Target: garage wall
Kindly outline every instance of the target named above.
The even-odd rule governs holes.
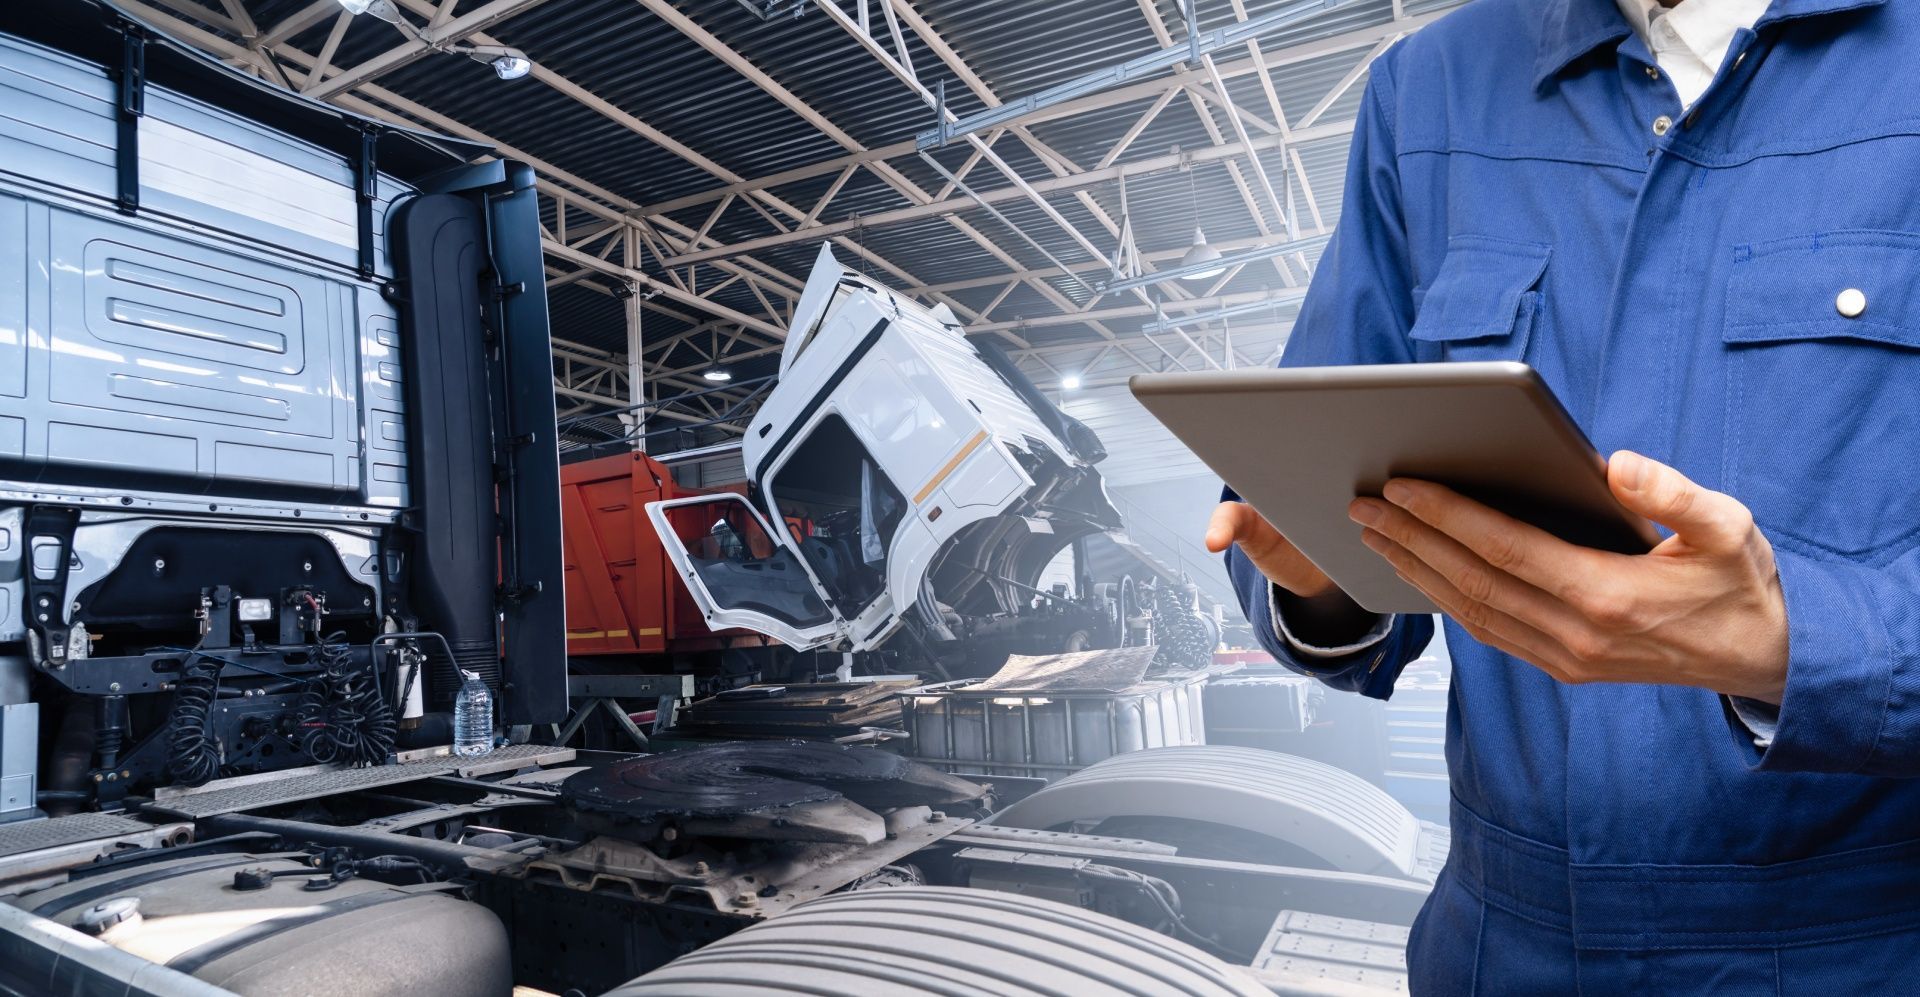
[[[1053,394],[1063,411],[1088,425],[1104,443],[1109,456],[1099,467],[1111,488],[1197,476],[1211,476],[1211,472],[1138,403],[1122,385]]]

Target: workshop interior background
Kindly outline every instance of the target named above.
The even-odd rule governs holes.
[[[321,968],[254,957],[331,931],[340,977],[447,992],[529,989],[680,993],[702,963],[868,903],[889,886],[915,915],[990,908],[1032,937],[1108,920],[1066,961],[1124,993],[1128,958],[1179,962],[1204,994],[1330,979],[1387,993],[1406,982],[1400,945],[1447,851],[1446,656],[1439,642],[1406,670],[1390,703],[1332,693],[1261,652],[1202,533],[1222,483],[1129,396],[1131,375],[1273,365],[1340,214],[1350,139],[1373,59],[1460,4],[1451,0],[53,0],[0,10],[0,270],[28,276],[1,289],[0,391],[0,769],[0,991],[20,966],[123,984],[159,963],[241,992]],[[255,909],[298,889],[340,890],[297,925],[154,956],[136,915]],[[420,935],[332,927],[377,905],[414,912]],[[711,783],[744,789],[724,815],[672,795]],[[114,942],[64,962],[49,921]],[[773,820],[756,801],[816,779]],[[900,965],[943,951],[893,938]]]
[[[569,465],[639,448],[668,459],[674,481],[688,490],[736,487],[748,477],[737,446],[779,371],[792,313],[823,243],[844,266],[923,305],[948,307],[971,340],[997,345],[1058,408],[1094,432],[1106,453],[1097,470],[1147,564],[1112,566],[1093,585],[1166,577],[1195,585],[1203,612],[1219,607],[1227,645],[1252,648],[1222,569],[1199,543],[1220,482],[1129,396],[1124,381],[1139,372],[1266,366],[1276,360],[1340,209],[1353,122],[1371,62],[1395,41],[1457,7],[1455,0],[1357,0],[1335,5],[1226,0],[1187,0],[1093,3],[683,0],[129,0],[121,6],[191,46],[266,82],[377,120],[480,143],[536,172],[562,461]],[[1247,716],[1214,715],[1215,739],[1261,741],[1331,760],[1385,787],[1427,820],[1446,821],[1442,740],[1447,656],[1438,640],[1388,705],[1304,692],[1267,702],[1230,695]],[[1061,95],[1053,90],[1190,40],[1190,26],[1204,41],[1243,28],[1204,58]],[[1048,569],[1043,587],[1082,596],[1069,559]],[[1309,8],[1276,27],[1260,23],[1289,7]],[[973,130],[939,132],[942,110]]]

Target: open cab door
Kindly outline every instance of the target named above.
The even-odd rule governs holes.
[[[777,541],[761,514],[739,494],[723,493],[649,503],[646,509],[668,555],[712,629],[743,628],[766,634],[799,651],[830,645],[842,636],[842,625],[793,551]]]

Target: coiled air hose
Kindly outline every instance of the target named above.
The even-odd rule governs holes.
[[[353,666],[351,646],[344,631],[327,635],[315,650],[322,672],[303,692],[299,712],[303,750],[316,762],[374,766],[384,762],[394,747],[397,728],[393,712],[382,694],[371,667],[360,669]]]
[[[191,786],[204,784],[217,776],[221,758],[219,742],[211,730],[212,708],[217,697],[221,663],[219,659],[195,654],[190,656],[175,684],[175,695],[170,714],[168,770],[176,783]]]

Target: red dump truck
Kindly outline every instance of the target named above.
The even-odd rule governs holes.
[[[638,665],[633,672],[654,673],[688,670],[716,660],[731,649],[750,659],[767,655],[775,642],[749,630],[711,630],[668,558],[644,507],[651,502],[733,490],[729,489],[692,489],[677,485],[666,466],[642,453],[622,453],[562,467],[562,509],[567,601],[567,652],[572,659],[597,659],[594,670],[615,670],[615,666]],[[708,533],[711,527],[697,508],[688,508],[672,519],[678,532],[691,543]]]

